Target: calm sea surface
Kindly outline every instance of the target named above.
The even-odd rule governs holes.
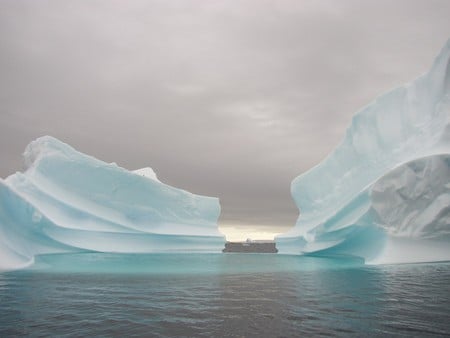
[[[75,255],[52,255],[39,257],[34,269],[0,274],[0,337],[30,336],[35,337],[59,336],[64,337],[116,336],[121,337],[139,336],[152,337],[284,337],[311,336],[418,336],[450,336],[450,263],[379,266],[364,266],[358,261],[339,261],[321,258],[286,256],[272,254],[140,255],[79,254]]]

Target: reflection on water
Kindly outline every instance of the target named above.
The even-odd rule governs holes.
[[[275,255],[152,255],[130,257],[110,256],[44,257],[33,270],[0,274],[0,336],[39,336],[58,335],[81,336],[189,336],[266,337],[312,335],[320,334],[337,336],[388,335],[397,334],[408,336],[444,335],[450,333],[450,264],[429,264],[374,267],[361,266],[359,262],[347,262],[325,259]],[[114,265],[121,273],[112,274]],[[128,260],[128,271],[122,266]],[[87,271],[96,265],[98,271]],[[137,274],[139,266],[145,273]]]

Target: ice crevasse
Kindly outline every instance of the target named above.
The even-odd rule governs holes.
[[[151,168],[145,168],[132,172],[113,164],[106,163],[77,151],[68,145],[52,137],[46,136],[29,143],[24,153],[25,171],[16,173],[0,181],[0,270],[16,269],[32,264],[36,255],[52,253],[68,253],[89,251],[98,252],[137,253],[168,252],[220,252],[226,238],[218,231],[217,222],[220,213],[220,204],[217,198],[196,195],[160,182]]]
[[[275,238],[280,253],[340,256],[355,256],[364,258],[367,263],[389,263],[435,261],[450,260],[450,39],[435,60],[430,70],[409,84],[395,89],[379,97],[355,114],[343,140],[328,157],[307,172],[294,179],[291,185],[291,193],[300,211],[300,215],[294,229]]]

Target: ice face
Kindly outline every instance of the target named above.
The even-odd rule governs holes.
[[[224,245],[224,236],[218,232],[217,223],[221,208],[217,198],[194,195],[186,191],[169,186],[158,181],[152,169],[146,168],[133,172],[101,161],[81,153],[54,138],[45,136],[29,144],[24,154],[26,169],[24,173],[17,173],[0,182],[0,270],[15,268],[30,264],[36,254],[87,251],[134,253],[165,252],[220,252]]]
[[[449,194],[450,174],[448,170],[448,155],[450,150],[450,39],[435,61],[430,71],[411,83],[382,95],[355,115],[343,141],[325,160],[293,181],[291,187],[292,196],[300,210],[300,215],[295,227],[287,233],[277,237],[277,246],[280,252],[362,256],[369,262],[405,261],[400,252],[390,257],[385,254],[388,246],[399,241],[413,243],[417,247],[439,237],[438,247],[449,247]],[[433,256],[433,260],[450,259],[449,250],[441,250],[441,257]],[[428,260],[423,252],[423,258],[415,257],[413,261]],[[424,171],[411,169],[424,167]],[[436,237],[432,234],[446,234]],[[422,172],[418,176],[413,172]],[[448,188],[440,190],[442,185]]]

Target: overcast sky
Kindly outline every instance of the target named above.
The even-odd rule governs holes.
[[[272,0],[236,1],[186,0],[182,1],[0,0],[0,176],[5,177],[22,168],[22,152],[30,141],[42,135],[52,135],[86,153],[129,169],[151,166],[162,181],[195,193],[219,197],[222,205],[221,227],[239,226],[276,232],[285,230],[294,224],[299,213],[290,196],[290,181],[325,157],[340,141],[354,113],[378,95],[396,86],[412,80],[427,70],[450,34],[450,1],[379,1],[328,1]]]

